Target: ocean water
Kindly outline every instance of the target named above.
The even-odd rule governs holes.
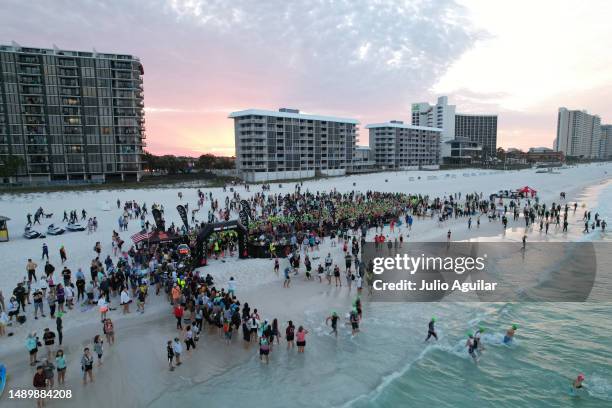
[[[315,307],[306,311],[304,325],[310,329],[306,354],[286,353],[283,343],[273,352],[269,366],[261,365],[255,352],[249,360],[203,383],[178,386],[153,403],[154,407],[181,406],[199,402],[210,408],[231,405],[258,407],[436,407],[612,407],[612,303],[588,302],[580,303],[365,303],[362,333],[352,338],[348,328],[342,327],[337,340],[323,322],[329,311]],[[596,210],[605,219],[612,221],[612,182],[589,190],[584,198],[596,204]],[[477,366],[465,349],[466,331],[481,327],[485,328],[483,339],[485,349]],[[590,240],[610,242],[610,237],[597,232],[587,235],[573,231],[566,239],[574,241]],[[570,395],[570,382],[579,373],[585,373],[587,386],[577,395]],[[424,343],[428,320],[436,316],[439,340]],[[502,341],[505,330],[514,323],[519,325],[514,343],[507,347]],[[600,290],[610,291],[612,268],[607,268],[609,275],[597,276]]]

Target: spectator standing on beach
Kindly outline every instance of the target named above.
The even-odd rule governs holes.
[[[175,355],[174,352],[172,341],[168,341],[167,343],[167,347],[166,347],[168,363],[169,367],[169,371],[174,371],[175,368],[173,364],[173,360]]]
[[[47,379],[43,369],[43,365],[39,365],[36,369],[36,373],[34,374],[33,381],[33,387],[40,392],[37,398],[37,407],[42,408],[44,405],[44,399],[41,394],[46,389],[47,385]]]
[[[56,353],[55,361],[55,365],[57,370],[58,380],[58,385],[63,385],[65,382],[65,377],[67,364],[65,359],[63,350],[59,349]]]
[[[31,260],[33,259],[28,259],[28,261],[26,265],[26,269],[28,276],[28,281],[33,281],[31,280],[37,281],[36,273],[36,269],[38,265]],[[43,244],[43,258],[45,255],[45,249],[46,249],[46,253],[47,259],[48,261],[48,248],[47,250],[46,248],[46,244]]]
[[[89,348],[86,347],[84,350],[84,353],[81,359],[81,366],[83,373],[83,385],[87,384],[88,377],[91,384],[93,381],[93,364],[94,360]]]
[[[173,350],[176,364],[177,367],[183,363],[180,360],[181,355],[182,351],[182,346],[178,337],[176,337],[172,345]]]

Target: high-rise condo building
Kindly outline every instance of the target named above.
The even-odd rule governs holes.
[[[557,137],[555,141],[555,150],[563,152],[565,156],[593,159],[599,158],[601,154],[601,148],[600,144],[601,134],[601,120],[599,116],[589,114],[585,111],[575,110],[569,110],[565,107],[561,107],[558,112],[557,133]]]
[[[478,143],[482,146],[482,160],[486,161],[496,157],[497,143],[497,115],[465,114],[455,114],[455,137],[462,140],[466,139],[470,141]]]
[[[412,104],[412,125],[418,126],[431,127],[441,129],[440,138],[441,149],[444,151],[446,143],[455,138],[455,117],[456,105],[448,105],[448,97],[442,96],[437,99],[436,105],[431,105],[426,102],[416,103]]]
[[[601,125],[601,129],[600,158],[605,159],[612,159],[612,125],[607,124],[605,125]]]
[[[0,46],[0,163],[6,163],[10,157],[17,158],[20,164],[14,181],[90,180],[119,179],[140,179],[144,133],[143,68],[138,58],[128,55],[54,49],[26,48],[14,43],[10,46]]]
[[[431,127],[407,125],[400,121],[393,120],[389,122],[368,125],[370,146],[377,166],[383,169],[402,169],[435,168],[439,167],[440,155],[440,137],[442,129]]]
[[[358,121],[354,119],[300,113],[297,109],[282,108],[277,111],[251,109],[230,113],[229,118],[234,118],[234,127],[236,154],[236,167],[243,180],[252,182],[259,181],[313,177],[317,175],[343,175],[351,168],[357,137],[357,129]]]

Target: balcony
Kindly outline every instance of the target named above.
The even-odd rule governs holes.
[[[29,145],[47,145],[48,142],[46,136],[27,136],[26,140]]]
[[[78,80],[76,79],[72,79],[60,78],[59,83],[60,86],[69,87],[78,87],[79,85]]]
[[[81,118],[79,117],[64,117],[63,120],[63,124],[66,125],[81,125]]]
[[[48,148],[46,145],[42,144],[31,144],[27,146],[27,154],[45,154],[45,156],[48,152]],[[42,156],[37,159],[42,163],[46,163],[48,162],[46,157]]]
[[[132,81],[119,80],[115,80],[114,82],[113,80],[113,88],[118,89],[128,89],[132,90],[136,88],[136,87],[132,82]]]
[[[26,134],[29,135],[41,135],[45,134],[45,130],[44,126],[39,126],[29,125],[27,126],[26,127]]]
[[[21,94],[25,95],[32,94],[42,94],[42,87],[38,86],[32,86],[22,85],[21,92]]]
[[[80,96],[80,89],[78,88],[60,88],[60,93],[61,95],[70,96]]]
[[[78,105],[80,104],[80,100],[76,98],[62,98],[61,103],[62,101],[62,105]]]
[[[48,174],[49,172],[49,165],[47,164],[30,164],[28,165],[29,173],[32,174]]]
[[[67,69],[65,68],[61,69],[61,67],[58,71],[58,76],[63,77],[77,77],[78,75],[77,70],[75,69]]]
[[[32,96],[26,96],[22,97],[22,104],[25,105],[43,105],[44,101],[42,97]]]
[[[22,113],[28,115],[44,115],[44,112],[41,106],[24,106],[23,110],[22,108]]]
[[[82,133],[82,128],[80,127],[64,127],[64,129],[63,133],[69,135],[81,135]]]
[[[44,118],[33,116],[25,116],[24,121],[25,124],[28,125],[43,125],[46,123],[45,122]]]
[[[42,73],[41,72],[39,67],[27,66],[20,66],[18,71],[20,75],[33,75],[38,76]]]
[[[38,58],[33,56],[19,55],[18,60],[19,63],[24,64],[39,64],[39,62]]]
[[[115,79],[119,79],[130,80],[132,79],[132,77],[131,73],[125,72],[120,72],[114,71],[113,74]]]
[[[129,62],[121,62],[115,61],[113,64],[112,68],[115,70],[127,70],[131,71],[132,69],[132,64]]]
[[[115,108],[114,111],[114,115],[117,116],[123,116],[134,117],[136,116],[136,112],[134,109],[122,108]]]
[[[79,116],[81,115],[80,108],[74,107],[69,108],[67,107],[63,107],[61,111],[62,113],[62,115],[71,116]]]
[[[58,61],[58,65],[62,66],[63,67],[76,67],[76,62],[74,59],[60,58]]]

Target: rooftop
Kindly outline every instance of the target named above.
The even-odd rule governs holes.
[[[229,118],[235,118],[254,115],[255,116],[263,116],[278,117],[300,119],[320,121],[335,122],[342,123],[359,124],[359,121],[355,119],[330,116],[317,115],[300,113],[296,110],[283,108],[283,111],[276,111],[256,109],[249,109],[230,113]]]
[[[499,115],[495,114],[476,113],[456,113],[455,116],[460,116],[479,117],[496,117]]]
[[[139,58],[131,55],[112,53],[103,53],[99,52],[94,49],[91,51],[84,51],[64,50],[60,49],[54,45],[53,48],[26,47],[14,42],[10,45],[0,45],[0,51],[15,52],[19,52],[32,54],[53,55],[74,57],[95,58],[117,59],[122,60],[131,60],[140,61]]]
[[[405,129],[424,130],[442,132],[442,129],[438,128],[421,126],[402,124],[404,123],[398,123],[398,121],[389,122],[370,124],[366,125],[365,129],[380,128],[401,128]]]

